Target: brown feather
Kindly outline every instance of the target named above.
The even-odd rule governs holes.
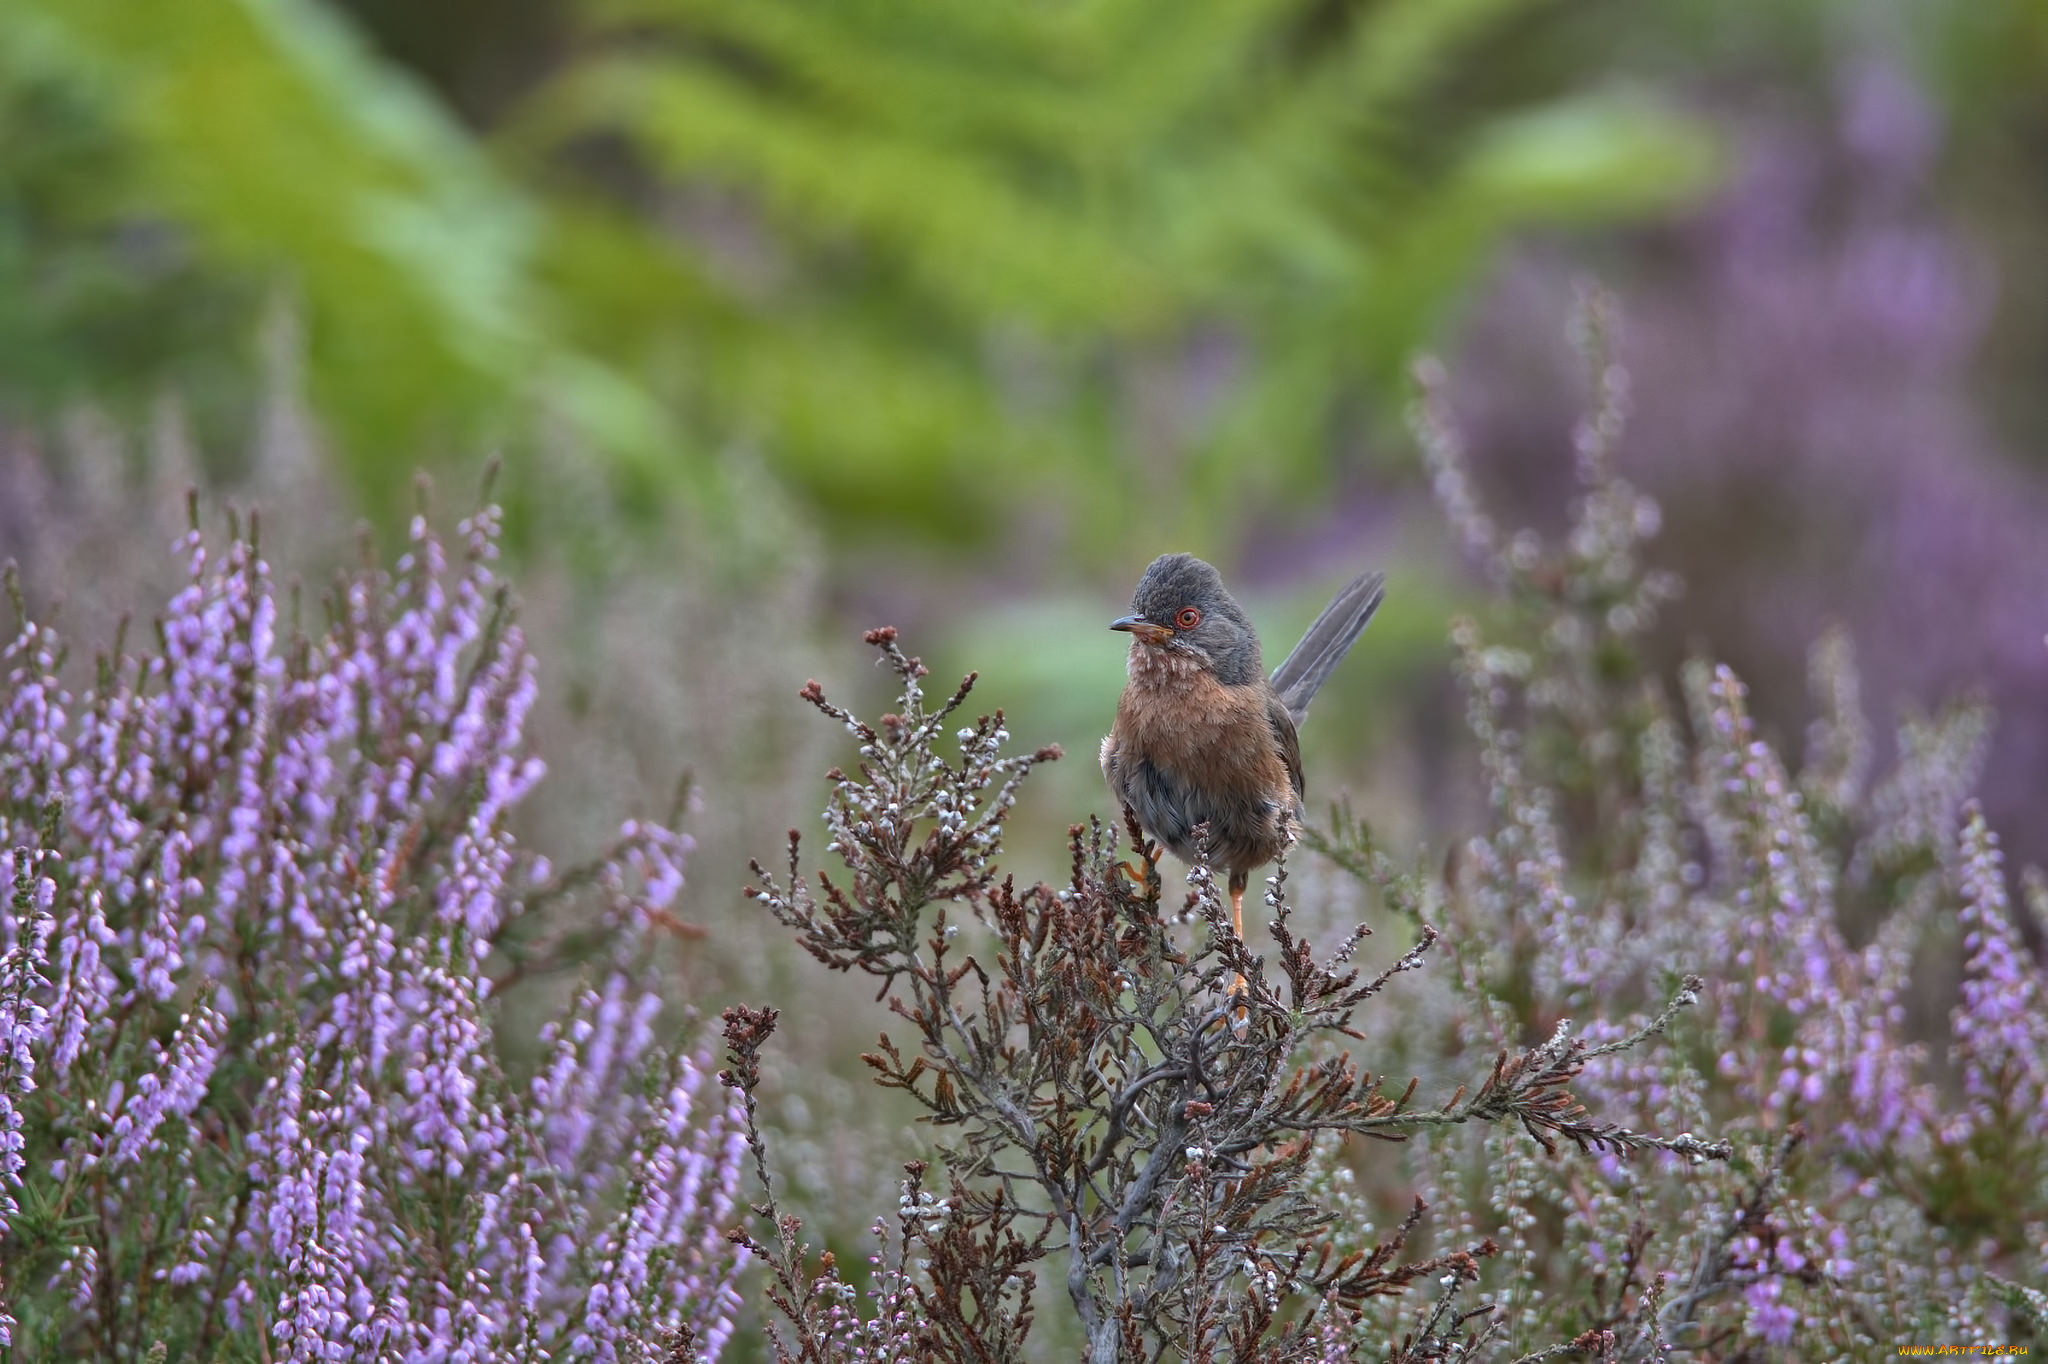
[[[1157,665],[1150,645],[1134,645],[1131,678],[1119,703],[1116,723],[1102,750],[1105,777],[1118,799],[1138,813],[1142,824],[1182,859],[1193,859],[1193,826],[1208,823],[1212,863],[1237,873],[1273,860],[1287,843],[1287,819],[1298,811],[1300,760],[1292,723],[1264,678],[1243,686],[1226,686],[1205,670]]]

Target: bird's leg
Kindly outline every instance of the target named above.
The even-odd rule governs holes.
[[[1228,887],[1233,915],[1233,926],[1239,941],[1243,942],[1242,901],[1248,885],[1249,873],[1243,870],[1232,871],[1229,878]],[[1248,990],[1245,978],[1241,973],[1235,973],[1229,992],[1233,995],[1242,995]],[[1241,1004],[1237,1016],[1241,1024],[1245,1014]]]

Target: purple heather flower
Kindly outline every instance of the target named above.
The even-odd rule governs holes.
[[[0,847],[33,843],[49,802],[62,800],[57,852],[0,852],[0,992],[0,1230],[25,1179],[64,1181],[96,1165],[115,1171],[95,1234],[71,1248],[64,1292],[98,1293],[95,1265],[131,1220],[171,1248],[154,1270],[166,1311],[201,1306],[232,1331],[264,1325],[284,1358],[466,1361],[563,1358],[594,1288],[628,1307],[609,1338],[622,1345],[688,1320],[714,1358],[732,1329],[739,1252],[725,1241],[745,1146],[706,1065],[656,1045],[657,996],[615,972],[544,1034],[555,1054],[529,1089],[502,1075],[483,960],[547,864],[520,850],[507,821],[543,771],[525,744],[537,673],[490,572],[499,520],[492,510],[463,523],[466,563],[455,572],[422,520],[395,575],[359,574],[339,584],[324,634],[280,641],[268,571],[245,541],[213,556],[196,534],[179,541],[189,576],[164,613],[160,652],[109,658],[76,705],[54,675],[63,645],[44,627],[27,625],[0,657]],[[637,934],[676,892],[687,839],[648,824],[629,828],[595,875],[624,961],[639,956]],[[184,1191],[165,1225],[156,1206],[130,1220],[124,1200],[168,1181]],[[650,1105],[638,1081],[653,1067],[672,1079]],[[215,1089],[249,1083],[254,1093],[206,1108]],[[192,1139],[200,1113],[227,1141]]]
[[[196,1016],[183,1017],[168,1049],[149,1046],[161,1069],[145,1071],[137,1080],[124,1107],[108,1104],[105,1111],[111,1116],[110,1134],[115,1144],[111,1163],[116,1166],[137,1161],[144,1151],[155,1148],[155,1130],[168,1117],[188,1117],[200,1103],[219,1057],[227,1020],[210,1006],[200,1005]]]
[[[627,1166],[631,1202],[596,1239],[598,1269],[586,1296],[573,1350],[583,1356],[612,1361],[629,1337],[650,1338],[689,1322],[704,1338],[707,1347],[727,1340],[739,1304],[735,1280],[743,1259],[728,1253],[705,1255],[706,1233],[722,1227],[731,1214],[746,1143],[735,1099],[716,1082],[710,1059],[676,1056]]]
[[[54,957],[58,988],[51,1012],[54,1019],[49,1060],[53,1075],[60,1077],[68,1071],[90,1035],[103,1030],[108,1021],[116,982],[104,956],[119,943],[105,922],[101,892],[96,889],[72,898],[71,911],[59,932]]]
[[[18,1210],[11,1190],[21,1187],[27,1156],[21,1101],[36,1090],[36,1051],[48,1041],[49,1010],[39,1000],[50,984],[42,973],[48,958],[48,940],[55,923],[49,911],[56,885],[48,877],[36,877],[37,863],[19,849],[10,855],[9,865],[15,885],[7,919],[16,926],[12,944],[0,958],[0,1236],[6,1233],[9,1216]]]
[[[2048,1021],[2043,1018],[2040,973],[2015,929],[1997,839],[1986,825],[1981,811],[1973,804],[1966,808],[1959,873],[1963,902],[1961,915],[1966,961],[1960,1001],[1953,1013],[1953,1052],[1961,1072],[1964,1092],[1975,1104],[2010,1114],[2032,1133],[2048,1132]],[[1975,1115],[1966,1108],[1962,1119],[1973,1122]]]
[[[62,770],[70,757],[63,736],[67,721],[65,696],[55,676],[59,649],[55,635],[33,622],[26,622],[13,642],[0,655],[0,666],[6,669],[7,695],[0,709],[0,789],[16,804],[32,804],[50,792],[53,774]]]
[[[451,1179],[488,1169],[506,1140],[501,1118],[492,1105],[478,1102],[479,1081],[485,1066],[482,1050],[483,1037],[473,979],[437,966],[423,969],[404,993],[420,997],[407,1003],[415,1021],[408,1030],[400,1066],[401,1086],[407,1101],[397,1116],[407,1161],[421,1173],[437,1173]]]
[[[549,1060],[530,1085],[534,1111],[543,1115],[548,1157],[558,1170],[587,1172],[598,1180],[609,1176],[611,1163],[629,1134],[621,1125],[598,1130],[598,1116],[605,1111],[600,1096],[617,1090],[641,1064],[653,1040],[652,1023],[661,1005],[657,995],[633,988],[624,973],[613,971],[600,991],[582,991],[564,1022],[548,1025],[542,1040],[554,1048]]]
[[[82,1312],[90,1305],[99,1271],[97,1250],[91,1244],[72,1247],[46,1286],[48,1290],[62,1295],[73,1311]]]
[[[1749,1330],[1769,1345],[1790,1345],[1799,1328],[1799,1309],[1784,1301],[1784,1281],[1774,1274],[1758,1280],[1742,1291],[1742,1300],[1749,1309]]]

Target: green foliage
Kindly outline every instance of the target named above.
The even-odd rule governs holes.
[[[98,101],[69,74],[36,28],[17,19],[0,30],[0,242],[0,399],[10,408],[38,411],[87,396],[131,413],[152,382],[172,378],[201,409],[217,387],[218,334],[246,330],[252,302],[232,283],[201,270],[169,233],[122,230],[131,205],[122,187],[133,174],[136,159]]]
[[[1382,390],[1499,233],[1512,225],[1653,210],[1701,184],[1713,158],[1696,131],[1643,101],[1592,94],[1532,108],[1453,100],[1450,79],[1478,42],[1529,8],[1516,0],[1400,1],[1342,10],[1288,0],[1194,6],[1115,0],[1046,7],[611,0],[593,7],[602,44],[530,105],[513,141],[536,155],[615,135],[629,147],[682,230],[662,250],[686,263],[635,277],[664,295],[671,326],[632,337],[642,352],[683,328],[713,427],[759,433],[775,461],[834,509],[964,526],[1053,487],[1092,528],[1170,526],[1185,539],[1238,494],[1313,485],[1358,397]]]
[[[16,408],[184,393],[206,411],[246,410],[262,318],[284,305],[300,323],[308,397],[373,504],[422,458],[503,446],[514,461],[536,440],[600,455],[638,489],[717,495],[705,450],[754,451],[841,528],[881,521],[942,537],[972,535],[1025,499],[1058,502],[1084,544],[1136,525],[1195,537],[1228,498],[1312,487],[1334,449],[1505,228],[1655,210],[1702,183],[1712,150],[1692,126],[1633,97],[1488,94],[1486,43],[1534,14],[1533,0],[1389,0],[1356,8],[1267,0],[1188,6],[1109,0],[1055,6],[599,0],[570,7],[579,38],[489,145],[317,0],[208,0],[139,9],[105,0],[24,0],[0,35],[0,283],[0,383]]]
[[[281,295],[303,318],[309,396],[344,450],[366,498],[390,497],[420,456],[505,439],[531,421],[530,404],[545,396],[618,456],[645,455],[663,441],[663,416],[633,384],[550,340],[552,303],[533,275],[538,212],[425,93],[373,56],[329,10],[308,0],[212,0],[143,9],[92,0],[27,0],[0,36],[0,83],[24,132],[1,159],[15,192],[0,225],[24,239],[22,273],[43,272],[34,250],[72,261],[81,281],[105,277],[100,321],[113,346],[83,335],[63,380],[90,394],[186,379],[187,344],[209,365],[248,354],[260,311]],[[78,308],[69,295],[22,311],[14,329],[25,352],[49,335],[78,337]],[[69,129],[82,154],[77,164],[14,149],[51,128]],[[123,239],[142,228],[163,234],[168,267],[154,278]],[[13,383],[34,383],[34,370],[10,372]],[[176,346],[148,342],[165,326]]]

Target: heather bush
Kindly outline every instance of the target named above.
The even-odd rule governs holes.
[[[811,1268],[795,1220],[777,1210],[766,1145],[752,1117],[773,1010],[728,1009],[729,1083],[743,1094],[770,1233],[744,1242],[771,1272],[770,1302],[796,1329],[772,1338],[778,1360],[864,1360],[885,1339],[885,1358],[1015,1359],[1033,1323],[1037,1262],[1049,1256],[1091,1360],[1348,1358],[1346,1341],[1372,1302],[1419,1282],[1442,1286],[1417,1314],[1402,1358],[1421,1359],[1487,1341],[1495,1321],[1456,1302],[1499,1246],[1483,1232],[1428,1256],[1411,1253],[1422,1205],[1384,1234],[1338,1225],[1306,1185],[1317,1152],[1350,1134],[1390,1141],[1468,1123],[1511,1127],[1549,1157],[1563,1146],[1620,1157],[1657,1149],[1690,1161],[1727,1158],[1728,1148],[1684,1133],[1653,1135],[1594,1119],[1566,1088],[1597,1058],[1635,1051],[1698,995],[1698,979],[1676,982],[1668,1008],[1640,1028],[1595,1047],[1560,1026],[1550,1037],[1469,1062],[1469,1081],[1418,1103],[1419,1086],[1364,1067],[1343,1047],[1430,956],[1440,937],[1425,925],[1411,947],[1375,974],[1354,964],[1364,928],[1326,953],[1292,933],[1285,868],[1267,883],[1277,954],[1270,964],[1247,948],[1202,861],[1178,907],[1168,903],[1155,847],[1130,823],[1134,860],[1118,863],[1115,835],[1096,822],[1071,829],[1069,882],[1021,889],[994,864],[1020,783],[1057,749],[1006,758],[1001,713],[958,729],[956,761],[940,745],[974,678],[935,706],[922,693],[923,666],[884,628],[868,636],[901,681],[900,709],[872,725],[828,700],[815,682],[803,694],[859,742],[859,772],[838,771],[825,823],[842,875],[805,877],[794,832],[783,874],[757,866],[753,896],[824,965],[871,975],[912,1038],[907,1047],[885,1033],[864,1058],[878,1084],[908,1093],[946,1137],[942,1198],[925,1188],[921,1166],[905,1184],[893,1259],[878,1260],[880,1291],[864,1316],[832,1261]]]
[[[1417,426],[1442,505],[1499,596],[1489,628],[1460,621],[1452,639],[1489,800],[1490,828],[1454,847],[1442,879],[1405,869],[1342,813],[1310,841],[1383,890],[1389,905],[1442,927],[1458,969],[1425,977],[1394,1047],[1412,1066],[1435,1066],[1591,1015],[1589,1040],[1617,1036],[1623,1010],[1654,1008],[1678,972],[1703,978],[1702,1008],[1673,1018],[1671,1048],[1596,1056],[1576,1083],[1585,1102],[1615,1122],[1712,1133],[1736,1152],[1727,1163],[1535,1161],[1497,1133],[1424,1134],[1406,1151],[1421,1192],[1461,1234],[1489,1231],[1503,1246],[1485,1281],[1505,1337],[1521,1348],[1590,1329],[1616,1358],[1864,1358],[1902,1346],[2041,1343],[2043,1319],[2014,1279],[2038,1284],[2048,1240],[2048,1149],[2043,1143],[2048,1020],[2039,1008],[2040,968],[2020,941],[2019,916],[2047,908],[2038,871],[2012,896],[1995,838],[1969,797],[1991,728],[1982,707],[1967,704],[1901,724],[1895,770],[1876,778],[1849,641],[1831,633],[1812,651],[1813,719],[1796,765],[1757,731],[1740,678],[1699,658],[1670,686],[1645,670],[1639,644],[1678,583],[1646,563],[1659,512],[1613,466],[1629,393],[1626,373],[1611,359],[1611,312],[1595,295],[1578,323],[1595,402],[1575,437],[1580,493],[1561,544],[1499,529],[1476,502],[1438,369],[1424,366]],[[1644,1300],[1658,1302],[1647,1338],[1624,1324]],[[1947,1020],[1918,1002],[1949,994],[1961,982]]]
[[[116,640],[79,693],[66,684],[66,647],[48,626],[24,618],[5,654],[0,724],[0,967],[0,1346],[14,1359],[632,1359],[686,1336],[714,1357],[732,1330],[743,1252],[723,1238],[745,1142],[703,1059],[660,1039],[674,1031],[642,971],[679,884],[687,840],[659,824],[632,822],[594,863],[558,869],[514,840],[507,819],[542,774],[521,733],[535,692],[535,668],[494,573],[498,520],[490,508],[463,523],[459,566],[420,519],[395,573],[366,568],[337,580],[318,627],[295,591],[280,604],[251,527],[214,552],[196,529],[180,544],[188,576],[142,651]],[[504,1068],[492,983],[574,963],[589,972],[564,1013],[541,1031],[538,1073],[519,1081]]]
[[[869,636],[902,683],[899,709],[870,724],[808,686],[803,696],[854,737],[858,769],[834,772],[825,851],[838,869],[807,876],[792,832],[784,871],[757,867],[753,897],[827,968],[872,976],[890,1031],[863,1057],[880,1085],[912,1095],[939,1136],[942,1167],[912,1162],[894,1221],[879,1221],[867,1294],[777,1201],[770,1148],[753,1116],[774,1010],[727,1010],[728,1082],[744,1096],[766,1226],[741,1234],[766,1271],[777,1360],[1015,1359],[1048,1305],[1072,1318],[1091,1360],[1863,1358],[1904,1345],[2014,1345],[2043,1339],[2038,1278],[2048,1234],[2048,1020],[1994,837],[1968,797],[1989,719],[1972,706],[1903,725],[1897,769],[1876,780],[1847,640],[1831,635],[1814,650],[1815,720],[1796,769],[1756,730],[1739,677],[1702,659],[1669,689],[1644,666],[1638,644],[1680,584],[1646,561],[1659,513],[1614,467],[1628,384],[1609,356],[1610,318],[1595,298],[1579,323],[1596,399],[1576,438],[1581,492],[1563,543],[1499,531],[1474,496],[1435,368],[1425,365],[1417,425],[1442,504],[1498,595],[1488,622],[1458,621],[1451,636],[1488,801],[1487,825],[1442,863],[1395,857],[1341,807],[1304,841],[1369,888],[1399,941],[1375,969],[1365,926],[1320,950],[1293,926],[1286,864],[1267,881],[1274,953],[1263,958],[1237,937],[1202,864],[1177,905],[1138,829],[1074,825],[1067,883],[1018,887],[994,862],[1019,784],[1056,750],[1006,757],[1000,712],[942,738],[974,679],[934,706],[891,630]],[[1943,982],[1945,944],[1960,944],[1960,985],[1952,1015],[1922,1035],[1913,1000]],[[2025,898],[2038,915],[2048,894],[2030,873]]]

